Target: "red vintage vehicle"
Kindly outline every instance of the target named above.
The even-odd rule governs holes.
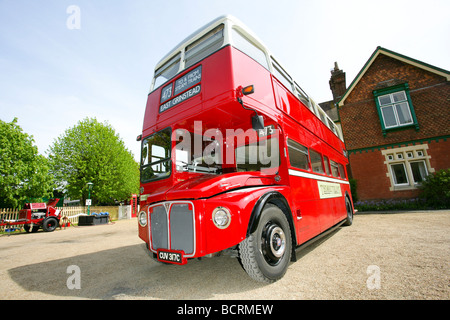
[[[243,267],[254,280],[272,282],[281,278],[286,272],[289,262],[296,259],[295,250],[310,243],[326,232],[343,224],[351,225],[353,217],[353,208],[346,168],[348,161],[341,131],[325,113],[300,87],[281,66],[257,37],[235,18],[226,15],[217,19],[184,40],[157,64],[147,103],[142,134],[137,139],[142,142],[139,236],[146,243],[148,252],[154,258],[165,263],[185,264],[189,259],[228,253],[239,257]]]
[[[57,203],[58,203],[59,199],[51,199],[46,203],[26,203],[23,209],[19,211],[19,216],[17,220],[0,220],[0,226],[8,226],[23,225],[26,232],[37,232],[41,226],[43,230],[47,232],[52,232],[58,227],[61,216],[61,211],[55,207]]]

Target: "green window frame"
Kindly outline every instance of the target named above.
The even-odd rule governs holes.
[[[409,91],[409,87],[407,83],[402,84],[386,88],[375,90],[373,92],[378,114],[380,121],[383,136],[386,136],[387,132],[391,131],[404,129],[413,127],[418,131],[419,127]]]

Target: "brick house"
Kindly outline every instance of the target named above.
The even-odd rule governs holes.
[[[351,176],[357,181],[359,200],[382,199],[399,199],[414,198],[418,196],[420,182],[430,173],[450,167],[450,72],[378,46],[349,87],[345,89],[345,72],[342,83],[342,71],[335,65],[330,82],[344,136],[349,155]],[[337,82],[333,82],[333,73],[340,75]]]

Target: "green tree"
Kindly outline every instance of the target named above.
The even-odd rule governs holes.
[[[57,182],[59,191],[63,191],[72,199],[86,199],[88,195],[87,183],[92,181],[93,185],[91,196],[94,204],[108,204],[118,201],[129,199],[132,193],[137,193],[139,188],[139,167],[132,154],[125,146],[123,142],[113,128],[108,123],[100,123],[94,118],[86,118],[73,127],[66,130],[64,134],[57,138],[50,147],[48,152],[51,165],[51,170]]]
[[[47,197],[51,197],[54,185],[52,177],[49,173],[49,166],[48,161],[43,155],[39,155],[37,146],[35,146],[33,137],[23,132],[22,128],[17,124],[17,117],[12,122],[8,123],[0,120],[0,207],[17,207],[26,199]]]

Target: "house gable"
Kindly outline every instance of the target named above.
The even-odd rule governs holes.
[[[381,55],[397,60],[400,63],[402,63],[425,70],[426,71],[445,78],[446,81],[450,81],[450,72],[446,70],[436,67],[420,61],[397,53],[379,46],[374,52],[366,63],[352,82],[338,103],[339,107],[342,107],[355,88],[360,82],[364,77],[367,72],[373,64],[379,57]],[[387,79],[383,79],[379,82],[389,80]],[[391,79],[394,80],[398,80],[403,81],[400,79]]]

